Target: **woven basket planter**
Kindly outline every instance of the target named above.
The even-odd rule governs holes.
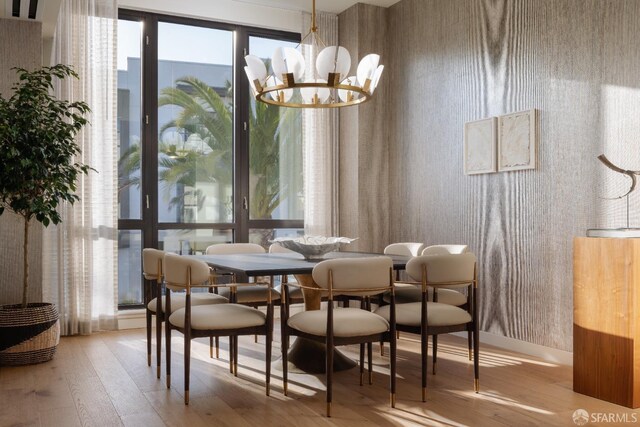
[[[53,305],[48,303],[33,303],[24,308],[20,305],[10,305],[0,306],[0,365],[20,365],[42,363],[52,359],[56,351],[60,333],[57,308]]]

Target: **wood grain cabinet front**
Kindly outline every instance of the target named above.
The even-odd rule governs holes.
[[[574,289],[573,370],[573,388],[576,392],[631,408],[640,408],[640,238],[581,238],[574,238]]]

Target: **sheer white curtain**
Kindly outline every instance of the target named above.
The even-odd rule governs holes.
[[[337,236],[339,232],[338,227],[338,146],[339,130],[338,125],[339,115],[337,109],[311,109],[303,109],[304,172],[305,188],[305,210],[304,214],[305,234],[312,235]],[[335,14],[317,13],[316,18],[318,29],[318,34],[327,46],[338,45],[338,18]],[[313,56],[310,45],[303,45],[302,50],[306,60],[307,71],[316,65],[310,61]],[[301,34],[306,34],[309,30],[311,22],[311,15],[307,13],[302,13],[302,25]]]
[[[52,51],[52,63],[62,63],[73,66],[81,79],[67,79],[56,87],[56,95],[72,101],[81,100],[87,102],[92,111],[89,117],[90,123],[76,138],[82,150],[80,161],[96,169],[79,180],[77,190],[80,200],[74,206],[64,205],[60,208],[63,221],[60,225],[46,228],[43,239],[43,297],[56,304],[60,314],[62,335],[87,334],[98,329],[117,329],[117,141],[116,118],[117,97],[116,62],[117,0],[62,0]]]

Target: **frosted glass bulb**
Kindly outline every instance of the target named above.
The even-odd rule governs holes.
[[[281,92],[284,97],[284,102],[288,102],[291,98],[293,94],[293,89],[285,89],[281,90],[269,92],[269,96],[276,101],[280,101],[279,96]],[[283,82],[271,75],[267,80],[267,86],[271,87],[284,84]]]
[[[305,69],[304,57],[302,55],[299,51],[293,48],[286,48],[282,47],[275,50],[272,59],[272,66],[274,74],[280,78],[281,78],[283,74],[293,73],[295,81],[299,81],[303,78]]]
[[[250,76],[250,80],[258,79],[261,84],[265,81],[267,75],[267,70],[265,65],[261,58],[254,55],[246,55],[245,60],[251,72],[253,79]]]
[[[315,95],[317,94],[319,103],[324,103],[328,99],[330,95],[330,91],[328,88],[308,87],[303,87],[305,88],[300,88],[300,92],[303,99],[306,103],[310,104],[314,103]],[[326,80],[320,79],[307,79],[304,83],[327,83]]]
[[[249,67],[245,65],[244,70],[248,78],[252,92],[253,95],[255,96],[257,93],[257,89],[256,89],[254,81],[255,79]]]
[[[374,74],[378,66],[380,56],[376,54],[369,54],[364,57],[360,62],[357,68],[357,78],[360,86],[364,86],[367,79],[373,80]]]
[[[370,93],[373,94],[378,84],[384,68],[384,65],[379,65],[376,70],[373,77],[370,89]]]
[[[316,61],[316,65],[319,77],[326,80],[329,73],[336,73],[340,75],[340,80],[344,79],[344,77],[348,75],[351,67],[351,58],[349,52],[344,47],[338,46],[330,46],[323,49],[318,55]]]
[[[342,102],[348,102],[351,100],[358,99],[360,94],[354,91],[342,89],[338,89],[338,96]],[[357,83],[357,78],[354,76],[350,76],[341,82],[341,84],[355,86]],[[349,98],[350,93],[352,98],[350,99]]]

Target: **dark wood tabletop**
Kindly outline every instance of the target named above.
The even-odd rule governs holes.
[[[392,259],[395,271],[404,269],[410,257],[372,253],[340,251],[342,252],[331,252],[325,255],[323,259],[315,260],[305,260],[301,254],[293,253],[236,254],[212,255],[192,255],[192,257],[202,260],[212,267],[249,276],[262,276],[292,274],[311,274],[315,265],[323,260],[341,258],[358,258],[378,256],[385,256]]]

